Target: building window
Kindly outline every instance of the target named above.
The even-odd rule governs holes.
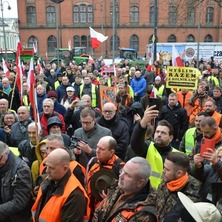
[[[76,35],[74,37],[74,47],[80,47],[80,37]]]
[[[154,7],[155,6],[150,6],[149,16],[149,20],[150,24],[154,24],[155,20]]]
[[[207,7],[206,12],[206,23],[213,23],[214,17],[214,8],[212,7]]]
[[[190,36],[189,34],[186,38],[186,42],[195,42],[195,40],[194,36],[190,34]]]
[[[176,37],[175,35],[171,34],[168,38],[168,40],[166,41],[171,42],[177,42]]]
[[[74,5],[73,10],[73,15],[74,23],[92,23],[93,21],[93,7],[90,5],[82,4],[80,5]]]
[[[171,6],[169,7],[168,16],[168,23],[174,25],[177,23],[177,8],[175,6]]]
[[[213,42],[213,37],[209,34],[205,36],[204,41],[205,42]]]
[[[187,16],[187,22],[190,26],[191,25],[195,24],[195,7],[188,7]]]
[[[48,37],[47,42],[47,51],[50,53],[55,52],[55,50],[57,47],[57,40],[55,36],[52,35]]]
[[[114,39],[115,45],[114,44],[115,49],[114,50],[117,51],[120,45],[120,41],[118,36],[116,35],[114,35]],[[113,36],[111,36],[110,41],[110,51],[113,51],[113,40]]]
[[[53,6],[49,6],[47,7],[46,8],[46,14],[47,24],[55,24],[56,22],[56,16],[55,7]]]
[[[30,24],[36,24],[36,8],[32,6],[28,6],[30,7],[27,7],[27,23]]]
[[[36,45],[38,49],[38,40],[35,36],[31,36],[28,40],[28,47],[33,47],[33,46],[35,43],[35,47]],[[37,51],[38,51],[38,50],[37,49]]]
[[[115,0],[115,8],[114,12],[115,10],[114,14],[115,12],[115,18],[114,16],[115,20],[115,25],[116,27],[118,23],[119,25],[119,6],[117,1]],[[111,3],[110,12],[110,23],[113,24],[113,6],[112,2],[113,4],[113,0]]]
[[[137,35],[132,35],[130,38],[130,48],[132,48],[138,51],[139,49],[139,39]]]
[[[81,36],[81,47],[87,47],[87,36]]]
[[[130,22],[133,23],[138,23],[139,21],[139,8],[135,6],[131,6],[133,7],[130,7]]]

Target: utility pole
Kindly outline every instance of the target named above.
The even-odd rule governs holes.
[[[157,23],[158,18],[158,14],[157,3],[158,0],[154,0],[154,32],[152,40],[153,40],[154,48],[154,53],[153,60],[154,60],[153,62],[157,61],[156,60],[157,46],[156,42],[157,44],[157,25],[158,21]]]

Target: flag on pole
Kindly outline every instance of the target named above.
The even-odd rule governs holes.
[[[172,47],[172,64],[173,66],[177,66],[181,67],[184,66],[184,65],[176,48],[174,44]]]
[[[96,48],[101,45],[101,43],[107,40],[108,38],[108,36],[104,36],[102,33],[96,32],[93,28],[89,27],[90,31],[91,42],[91,46],[92,48]]]
[[[37,45],[37,42],[33,42],[33,49],[34,53],[37,53],[37,47],[38,49]]]
[[[45,55],[46,59],[46,63],[48,63],[48,55],[46,51]]]
[[[21,96],[21,102],[22,100],[22,71],[20,59],[20,55],[22,50],[22,47],[20,42],[17,42],[16,58],[17,76],[16,74],[16,83]]]
[[[5,73],[7,78],[10,74],[10,72],[8,68],[4,59],[3,57],[2,59],[3,69],[4,75]]]
[[[150,96],[150,98],[157,98],[156,93],[155,86],[153,86]]]
[[[152,71],[152,64],[151,59],[150,57],[149,62],[146,68],[147,71],[150,72]]]
[[[41,65],[40,58],[37,60],[37,68],[38,74],[44,74],[44,73],[43,69]]]

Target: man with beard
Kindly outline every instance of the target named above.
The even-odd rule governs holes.
[[[168,121],[164,120],[159,121],[156,128],[154,135],[154,142],[150,141],[144,141],[144,137],[146,132],[147,127],[151,122],[154,119],[158,116],[159,112],[158,110],[153,110],[154,106],[152,106],[147,108],[142,119],[135,127],[132,134],[130,143],[131,147],[137,156],[144,157],[150,163],[152,171],[150,178],[150,183],[153,188],[157,189],[162,180],[163,164],[168,153],[173,152],[177,152],[177,150],[173,148],[170,144],[173,138],[173,129],[171,125]]]
[[[202,133],[200,127],[200,121],[209,115],[205,112],[200,112],[195,116],[194,125],[195,123],[195,127],[189,128],[185,133],[180,144],[179,150],[187,154],[190,154],[191,152],[191,151],[195,145],[195,142],[199,142],[202,138]]]
[[[215,101],[213,99],[209,98],[206,102],[204,107],[204,111],[210,116],[215,119],[216,122],[219,127],[222,128],[221,114],[216,111],[217,107]]]

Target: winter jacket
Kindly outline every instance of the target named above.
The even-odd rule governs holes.
[[[150,205],[145,201],[147,196],[150,193],[149,182],[144,188],[137,193],[133,195],[129,199],[129,197],[116,209],[113,212],[112,208],[118,201],[123,194],[119,187],[116,187],[116,184],[113,184],[109,191],[108,197],[104,199],[96,210],[94,214],[94,216],[92,222],[109,222],[113,221],[117,222],[122,221],[135,222],[139,221],[154,222],[156,221],[156,211],[154,207]]]
[[[215,165],[205,164],[203,164],[202,167],[198,168],[195,164],[192,165],[190,174],[203,183],[201,188],[200,191],[201,199],[202,197],[203,201],[212,201],[212,195],[211,184],[217,182],[222,182],[222,163],[219,159]]]
[[[181,214],[184,209],[184,207],[180,201],[178,195],[177,197],[177,192],[179,191],[183,193],[189,197],[189,198],[195,202],[197,202],[201,201],[200,194],[199,196],[199,191],[201,184],[198,180],[191,176],[189,176],[187,183],[183,187],[176,191],[170,191],[167,187],[166,183],[164,182],[161,183],[157,191],[153,192],[147,197],[147,201],[151,204],[155,205],[157,210],[157,216],[159,221],[161,221],[171,215],[178,215],[178,218],[172,221],[178,221],[178,220],[181,216]]]
[[[66,94],[66,88],[70,86],[71,86],[70,82],[68,85],[64,85],[62,84],[59,86],[58,86],[57,90],[56,88],[57,94],[58,96],[57,101],[60,103],[62,99]]]
[[[137,96],[141,97],[145,95],[144,94],[146,89],[146,79],[145,81],[144,77],[142,77],[138,78],[134,77],[131,82],[131,86],[134,92],[134,94],[137,93]]]
[[[32,182],[31,173],[29,168],[25,162],[18,157],[17,157],[10,151],[6,164],[0,168],[0,222],[29,222],[31,218],[30,212],[32,203],[31,202]]]
[[[97,122],[102,126],[107,128],[111,130],[113,136],[117,143],[117,148],[115,152],[115,153],[120,159],[124,160],[125,158],[127,148],[129,144],[129,127],[127,121],[128,120],[124,120],[123,117],[118,116],[118,114],[116,114],[113,118],[112,120],[107,120],[103,117],[105,116],[100,117]]]
[[[80,155],[76,155],[76,159],[82,166],[86,167],[87,164],[89,160],[92,157],[96,155],[96,147],[98,142],[102,137],[107,136],[112,136],[112,134],[111,130],[107,129],[108,128],[103,127],[96,123],[93,129],[89,131],[85,131],[82,127],[76,130],[75,129],[74,136],[81,140],[86,141],[91,149],[92,149],[92,153],[89,155],[82,151]]]
[[[189,124],[188,118],[187,116],[187,112],[184,108],[183,109],[179,103],[177,105],[171,108],[169,105],[165,105],[159,115],[158,120],[159,121],[164,119],[168,121],[173,127],[174,131],[174,135],[173,135],[175,140],[177,139],[181,141],[183,136],[188,128]]]

